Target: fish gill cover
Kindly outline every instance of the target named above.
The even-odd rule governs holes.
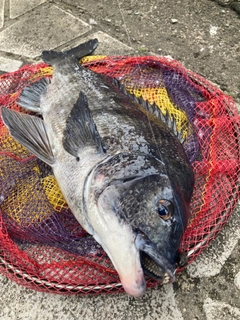
[[[185,139],[184,148],[195,174],[195,186],[191,203],[190,220],[180,245],[180,253],[187,254],[189,264],[203,251],[222,228],[233,211],[239,198],[239,142],[240,118],[233,100],[207,80],[182,66],[178,61],[162,57],[91,56],[83,58],[81,63],[86,67],[96,72],[118,79],[130,93],[156,104],[162,112],[175,121],[177,129],[182,132]],[[117,273],[106,254],[97,242],[84,231],[72,214],[60,191],[50,168],[10,137],[7,129],[0,118],[0,272],[16,282],[29,288],[41,291],[69,294],[90,294],[123,292]],[[17,111],[26,112],[16,102],[25,86],[45,77],[52,77],[52,68],[45,64],[41,63],[36,65],[28,65],[13,73],[5,74],[0,77],[0,105]],[[149,278],[146,283],[148,288],[155,286],[160,282]],[[177,268],[176,272],[183,270],[184,266]]]

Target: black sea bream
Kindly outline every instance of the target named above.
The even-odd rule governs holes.
[[[85,230],[94,237],[107,253],[118,273],[126,293],[137,297],[143,295],[146,288],[144,274],[166,282],[173,282],[175,278],[174,272],[178,254],[179,244],[188,221],[188,211],[194,183],[193,171],[187,159],[180,141],[181,133],[176,131],[176,124],[168,118],[164,124],[164,116],[154,108],[159,117],[148,117],[146,111],[150,104],[130,95],[118,81],[106,78],[85,68],[79,64],[78,59],[93,52],[99,42],[95,38],[67,52],[44,51],[42,55],[44,61],[52,65],[54,69],[52,80],[43,79],[24,89],[18,103],[29,110],[39,113],[42,117],[28,115],[2,108],[2,117],[12,136],[42,160],[51,166],[60,188],[73,214]]]

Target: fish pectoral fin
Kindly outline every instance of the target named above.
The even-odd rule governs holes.
[[[63,146],[66,151],[72,155],[76,157],[79,155],[79,151],[83,148],[89,146],[97,149],[95,150],[101,153],[105,152],[102,144],[101,139],[96,126],[92,118],[91,112],[88,106],[87,98],[85,94],[81,91],[78,99],[76,103],[72,109],[66,121],[66,126],[63,137]]]
[[[40,159],[46,163],[51,166],[54,162],[54,158],[45,127],[43,120],[35,116],[24,114],[2,107],[2,117],[3,121],[8,128],[11,135],[14,139],[24,146],[30,151],[34,154]]]
[[[41,113],[40,106],[40,101],[41,95],[45,93],[48,85],[50,83],[50,79],[46,78],[42,78],[29,86],[25,87],[17,101],[18,105],[26,109],[34,112]]]
[[[98,44],[98,40],[96,39],[92,39],[88,41],[83,43],[78,46],[67,51],[62,52],[52,51],[54,50],[47,51],[43,51],[42,53],[42,57],[43,61],[51,65],[52,65],[58,61],[63,59],[74,58],[79,59],[83,57],[91,54],[96,48]]]

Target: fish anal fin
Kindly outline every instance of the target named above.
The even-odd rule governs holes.
[[[34,112],[41,113],[40,106],[40,99],[42,95],[46,92],[47,87],[50,82],[50,78],[43,78],[33,83],[29,86],[25,87],[17,101],[18,105],[26,109]]]
[[[63,141],[63,146],[66,151],[75,157],[79,157],[79,151],[86,146],[90,146],[94,148],[99,152],[104,152],[104,149],[102,145],[101,138],[99,134],[95,124],[92,118],[91,112],[88,106],[87,98],[85,94],[81,91],[78,99],[76,103],[73,107],[66,121],[66,127],[64,132]]]
[[[12,137],[21,144],[34,154],[40,159],[46,163],[51,166],[54,162],[54,158],[45,127],[43,120],[35,116],[24,114],[2,107],[2,117],[3,121],[9,130]]]

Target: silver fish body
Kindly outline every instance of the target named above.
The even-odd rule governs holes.
[[[188,221],[188,210],[194,183],[193,173],[179,140],[171,131],[164,122],[151,120],[146,116],[147,103],[130,96],[117,81],[113,81],[82,67],[76,58],[92,52],[97,44],[97,40],[92,40],[65,53],[43,52],[43,59],[54,66],[53,78],[49,81],[45,80],[31,88],[26,88],[19,100],[19,104],[29,109],[41,113],[43,119],[27,115],[22,115],[6,109],[2,110],[3,119],[13,137],[51,166],[63,194],[71,210],[81,225],[98,241],[109,256],[120,277],[123,286],[128,295],[141,296],[145,291],[145,282],[144,273],[160,280],[174,281],[174,266],[180,241]]]

